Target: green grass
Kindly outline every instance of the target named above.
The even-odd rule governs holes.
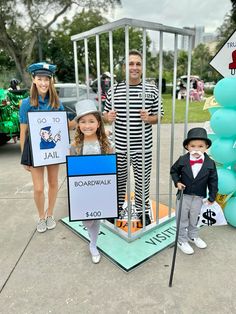
[[[210,114],[208,110],[203,110],[204,104],[206,102],[199,102],[193,101],[195,102],[189,102],[189,106],[188,121],[189,123],[210,121]],[[163,103],[165,114],[162,120],[162,123],[171,123],[172,121],[172,95],[168,94],[164,94],[162,95],[163,101]],[[185,122],[186,100],[177,100],[176,98],[175,117],[175,123],[183,123]]]

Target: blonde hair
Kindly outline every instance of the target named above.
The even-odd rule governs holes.
[[[101,152],[104,154],[108,154],[111,152],[110,143],[105,132],[104,124],[100,113],[98,112],[94,112],[92,113],[91,113],[97,120],[99,124],[99,126],[96,132],[97,138],[101,148]],[[84,135],[80,130],[78,123],[80,119],[80,117],[77,121],[77,126],[75,131],[74,140],[72,144],[72,146],[76,147],[76,152],[79,154],[81,154],[84,141]]]
[[[58,95],[54,85],[54,80],[52,76],[50,79],[49,77],[49,88],[48,92],[49,96],[49,103],[52,108],[59,108],[60,104]],[[38,102],[38,96],[39,96],[37,88],[34,82],[32,82],[30,92],[30,99],[31,105],[36,107],[39,105]]]

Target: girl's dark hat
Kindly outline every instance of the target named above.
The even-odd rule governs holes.
[[[212,143],[211,140],[207,137],[207,133],[205,129],[204,128],[196,127],[198,128],[193,128],[188,131],[187,138],[183,141],[183,145],[185,149],[186,147],[191,140],[204,140],[208,146],[209,147],[210,147]]]

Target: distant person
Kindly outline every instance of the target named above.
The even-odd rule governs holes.
[[[215,162],[207,155],[206,151],[211,145],[211,140],[207,137],[207,133],[205,129],[199,127],[190,129],[186,138],[183,143],[184,148],[189,152],[180,157],[172,166],[170,172],[173,181],[178,190],[178,195],[182,189],[183,191],[183,197],[178,240],[178,247],[184,254],[193,254],[194,250],[189,243],[194,243],[198,248],[203,249],[207,247],[207,245],[198,235],[199,231],[197,224],[203,202],[207,195],[207,188],[208,190],[208,204],[213,204],[215,201],[218,188],[218,177]],[[177,196],[176,213],[177,211],[177,218],[179,214],[179,206],[180,202]]]
[[[127,108],[126,99],[126,81],[114,85],[114,111],[112,107],[111,90],[108,91],[107,95],[106,104],[104,110],[104,120],[109,123],[114,123],[115,133],[115,140],[117,156],[118,176],[118,186],[119,210],[121,213],[125,199],[127,180],[127,151],[130,150],[130,159],[134,174],[135,182],[135,205],[136,211],[141,221],[143,220],[143,207],[142,203],[143,193],[145,193],[145,225],[152,223],[149,215],[150,207],[149,196],[151,171],[152,165],[152,125],[157,123],[158,119],[158,111],[161,110],[161,116],[163,116],[164,112],[157,87],[151,84],[145,83],[145,109],[142,109],[142,97],[143,89],[141,75],[142,77],[142,54],[136,50],[129,51],[129,102],[128,106],[129,112],[129,120],[130,124],[129,135],[130,147],[127,146],[127,116],[126,112]],[[143,179],[142,170],[143,163],[142,158],[142,138],[145,137],[145,176]],[[144,179],[145,191],[142,190],[142,183]],[[143,135],[142,126],[144,122],[145,131]]]
[[[8,89],[9,91],[14,90],[12,91],[20,90],[20,85],[19,87],[20,81],[18,79],[12,78],[14,79],[11,79],[9,88]]]
[[[109,89],[111,85],[111,76],[109,72],[104,72],[101,77],[101,86],[102,96],[106,96],[107,92]]]
[[[58,176],[59,166],[58,164],[39,167],[33,167],[32,156],[29,140],[28,113],[30,111],[56,111],[65,110],[59,99],[54,86],[53,76],[56,69],[55,65],[40,62],[32,64],[27,68],[32,77],[32,83],[30,91],[30,96],[22,100],[19,113],[20,117],[20,142],[22,155],[21,159],[21,163],[27,171],[30,171],[32,177],[34,192],[34,199],[38,213],[37,232],[42,233],[48,229],[50,230],[56,228],[56,222],[53,215],[58,189]],[[48,191],[48,205],[45,210],[44,178],[44,174],[45,170],[47,171]]]
[[[202,101],[204,98],[204,81],[202,80],[198,80],[197,85],[197,91],[199,96],[199,100]]]
[[[76,108],[77,114],[76,119],[77,125],[74,136],[74,139],[71,145],[71,155],[90,155],[105,154],[109,154],[115,152],[105,133],[104,125],[102,120],[101,113],[97,109],[96,105],[93,101],[89,100],[83,100],[78,103],[78,107]],[[92,262],[96,264],[99,263],[101,257],[99,252],[97,248],[97,239],[99,234],[100,224],[100,220],[87,220],[82,222],[86,228],[87,228],[90,240],[89,250],[92,258]]]

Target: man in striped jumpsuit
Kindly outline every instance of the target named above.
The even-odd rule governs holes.
[[[142,56],[140,52],[133,50],[129,52],[129,139],[130,147],[127,147],[127,119],[126,110],[127,106],[126,99],[126,82],[117,83],[114,87],[114,111],[112,107],[111,90],[108,90],[106,102],[103,114],[106,122],[110,123],[115,122],[115,142],[117,155],[118,177],[118,190],[119,208],[122,208],[125,198],[127,179],[127,151],[130,150],[130,161],[133,168],[135,183],[135,208],[142,222],[142,186],[143,178],[145,181],[145,217],[146,225],[151,223],[149,212],[150,207],[149,202],[150,179],[152,162],[152,124],[156,124],[158,119],[158,110],[161,110],[161,117],[164,113],[162,105],[159,101],[159,93],[157,88],[153,85],[145,83],[145,110],[142,109],[142,96],[143,92],[142,83]],[[142,141],[143,135],[145,138],[145,178],[142,177]],[[142,123],[145,122],[145,134],[142,133]]]

